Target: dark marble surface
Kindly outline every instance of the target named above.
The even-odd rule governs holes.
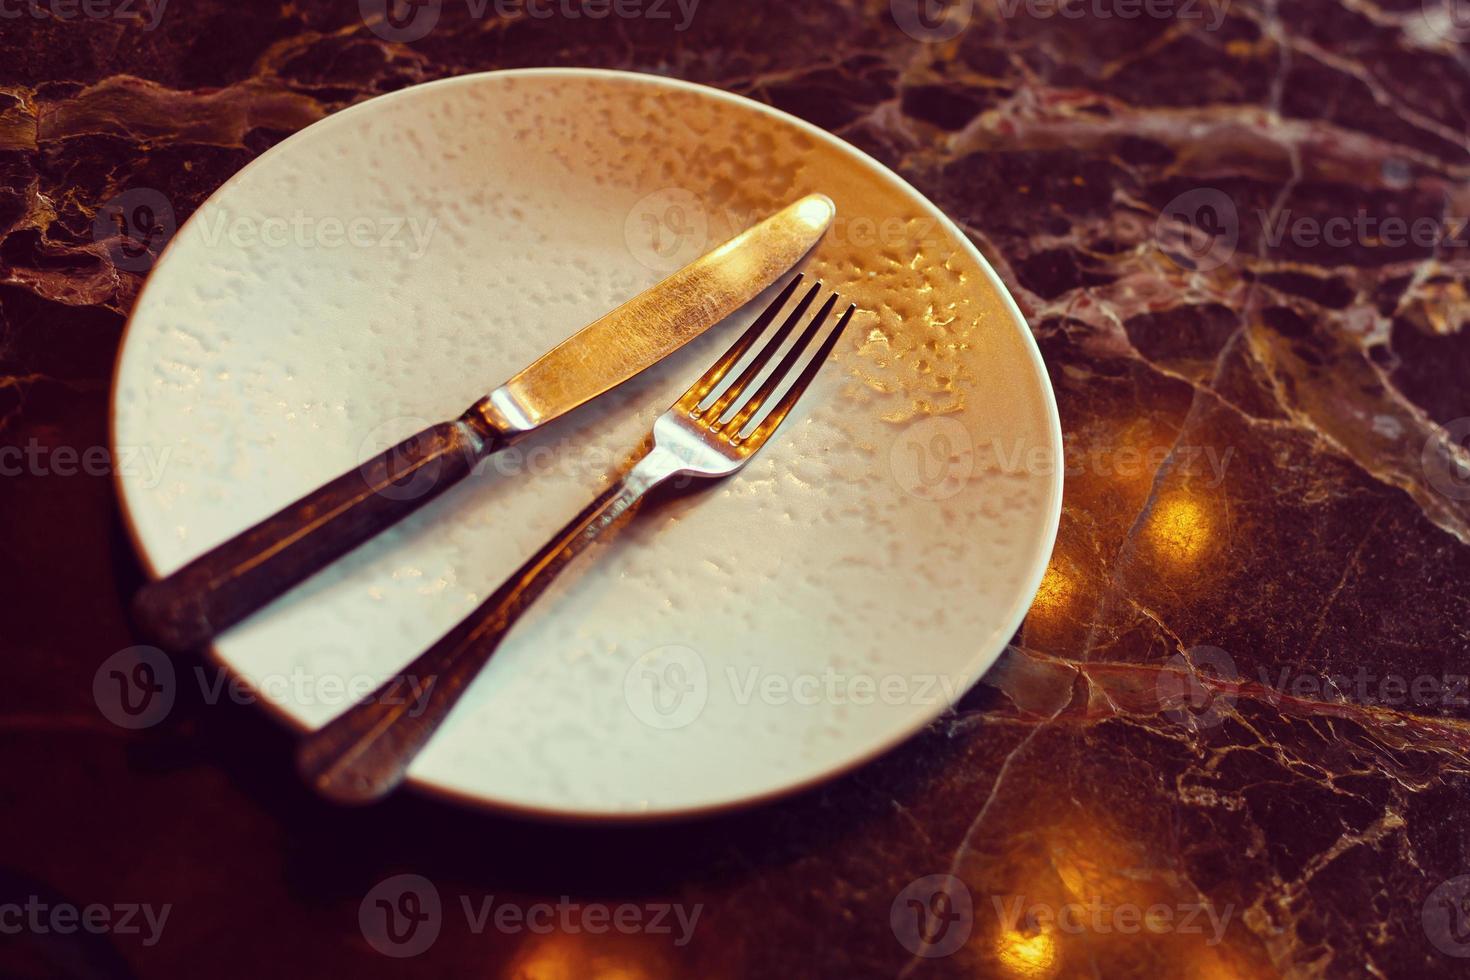
[[[1470,471],[1455,468],[1469,430],[1470,13],[1407,0],[1226,0],[949,3],[947,22],[908,0],[861,5],[704,2],[685,15],[578,18],[447,0],[421,39],[389,42],[426,21],[368,28],[356,4],[0,0],[0,423],[3,568],[5,698],[0,713],[0,971],[9,976],[449,975],[534,978],[1001,976],[1459,976],[1470,970]],[[163,725],[133,734],[106,721],[91,694],[99,663],[133,642],[123,609],[141,574],[122,530],[105,459],[86,452],[107,445],[107,387],[124,320],[147,268],[98,242],[93,223],[106,202],[134,187],[163,188],[179,222],[232,173],[285,136],[346,105],[418,82],[473,70],[534,65],[616,66],[705,82],[778,106],[840,134],[897,169],[964,225],[1015,293],[1046,356],[1060,405],[1069,458],[1065,512],[1050,574],[1013,648],[952,714],[891,755],[821,790],[730,818],[638,830],[543,828],[404,796],[375,811],[342,813],[310,799],[293,778],[287,736],[256,708],[182,700]],[[439,936],[418,957],[397,959],[375,952],[358,921],[379,882],[398,873],[425,876],[443,902]],[[699,908],[691,942],[653,930],[594,933],[596,908],[624,903]],[[488,898],[498,904],[577,903],[548,930],[475,928]],[[59,933],[64,920],[20,923],[27,905],[108,908],[114,928]],[[141,914],[119,929],[126,905],[170,906],[158,936]],[[937,913],[926,946],[913,935],[924,908]]]

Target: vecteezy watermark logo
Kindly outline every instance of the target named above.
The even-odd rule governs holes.
[[[1430,484],[1443,495],[1459,501],[1470,500],[1470,417],[1462,417],[1436,428],[1424,444],[1421,454],[1421,465]]]
[[[1428,939],[1435,948],[1446,955],[1458,958],[1470,958],[1470,873],[1445,880],[1431,892],[1421,910],[1421,923]]]
[[[467,15],[474,20],[483,20],[492,13],[501,20],[527,17],[534,20],[557,18],[573,21],[584,19],[600,20],[612,17],[623,20],[673,21],[676,12],[681,19],[672,29],[682,33],[690,27],[701,0],[464,0]],[[394,43],[409,43],[425,38],[437,25],[444,8],[444,0],[359,0],[359,10],[365,24],[379,37]]]
[[[1280,668],[1274,675],[1265,665],[1257,669],[1260,681],[1259,697],[1274,705],[1284,697],[1317,701],[1328,700],[1377,707],[1445,707],[1462,708],[1470,706],[1470,674],[1414,675],[1390,673],[1381,675],[1360,664],[1352,674],[1340,673],[1315,674],[1295,671],[1289,667]]]
[[[0,934],[67,935],[80,931],[91,934],[141,935],[144,947],[153,947],[158,943],[173,906],[167,903],[157,907],[147,903],[121,903],[110,905],[95,903],[79,906],[69,903],[48,902],[35,895],[29,895],[24,903],[10,902],[0,903]]]
[[[426,37],[437,25],[442,12],[443,0],[359,0],[359,11],[364,22],[374,34],[387,41],[397,43],[410,43]]]
[[[404,958],[416,956],[428,950],[438,938],[443,920],[440,897],[437,889],[429,879],[417,874],[399,874],[383,880],[367,893],[360,904],[358,918],[362,934],[372,948],[386,956]]]
[[[624,688],[625,701],[636,718],[652,728],[670,730],[686,727],[699,717],[707,702],[709,690],[708,672],[703,658],[693,649],[678,645],[667,645],[648,651],[633,662],[625,675]]]
[[[1265,243],[1274,250],[1286,242],[1303,249],[1328,248],[1343,249],[1352,247],[1397,249],[1412,247],[1420,249],[1445,251],[1470,247],[1470,219],[1450,215],[1409,217],[1400,215],[1379,216],[1361,208],[1351,214],[1338,214],[1324,218],[1313,215],[1296,215],[1289,208],[1274,212],[1258,208],[1256,214],[1262,228]]]
[[[187,227],[187,233],[208,248],[325,250],[331,251],[348,247],[359,250],[374,249],[397,253],[414,262],[424,256],[439,225],[438,217],[399,216],[380,214],[318,215],[297,208],[291,215],[234,214],[223,208],[206,208]],[[107,246],[117,268],[146,273],[177,230],[175,213],[168,199],[156,190],[139,187],[116,196],[101,207],[94,221],[94,239]]]
[[[921,499],[937,501],[953,497],[964,489],[976,466],[973,440],[963,423],[954,418],[939,416],[924,419],[909,425],[898,437],[890,448],[889,457],[890,469],[898,485],[906,492]]]
[[[926,958],[937,958],[951,955],[967,942],[973,926],[973,903],[971,893],[963,881],[950,874],[935,874],[916,879],[899,892],[890,907],[890,925],[896,938],[913,955]]]
[[[890,0],[890,8],[894,21],[905,34],[920,42],[933,43],[948,41],[958,36],[969,24],[973,16],[974,0]]]
[[[1087,19],[1095,21],[1104,21],[1113,19],[1130,20],[1145,18],[1157,20],[1204,21],[1205,32],[1215,32],[1223,23],[1228,13],[1230,0],[997,0],[1001,16],[1010,20],[1023,12],[1029,18],[1043,20],[1058,17],[1070,20]]]
[[[683,188],[665,188],[646,195],[638,201],[628,213],[624,228],[625,241],[633,257],[647,268],[660,273],[672,272],[692,262],[706,251],[710,233],[708,212],[697,195]]]
[[[787,674],[766,671],[752,665],[742,672],[732,665],[725,668],[725,681],[731,692],[734,703],[744,706],[757,701],[765,705],[809,707],[825,705],[863,707],[873,705],[899,706],[906,705],[954,705],[964,692],[954,676],[945,674],[842,673],[829,666],[821,672],[798,672]]]
[[[1435,35],[1455,44],[1470,42],[1470,0],[1422,0],[1422,16],[1430,32]]]
[[[743,707],[757,704],[783,708],[937,706],[954,705],[965,692],[957,677],[948,674],[888,672],[845,672],[829,666],[819,671],[779,671],[756,665],[741,667],[726,665],[722,672],[711,674],[700,656],[688,647],[670,646],[650,651],[631,665],[625,677],[625,700],[637,718],[658,729],[682,728],[696,721],[707,703],[710,689],[719,683],[728,703]]]
[[[311,672],[299,667],[286,672],[247,675],[230,673],[219,667],[196,665],[191,674],[203,704],[216,705],[225,700],[238,705],[252,705],[263,699],[271,703],[287,703],[306,706],[323,705],[344,708],[370,697],[380,698],[384,704],[401,705],[409,717],[419,717],[426,708],[438,678],[406,675],[405,684],[380,692],[386,677],[363,673]],[[94,675],[93,697],[102,715],[119,726],[134,731],[161,723],[171,712],[181,685],[172,660],[155,646],[134,646],[108,657]]]
[[[136,188],[113,197],[98,211],[93,224],[94,240],[107,245],[112,261],[117,268],[133,272],[145,272],[150,269],[165,246],[177,230],[176,217],[171,203],[162,193],[149,188]]]
[[[116,474],[133,480],[146,489],[156,488],[161,483],[172,452],[172,447],[137,446],[118,446],[115,452],[109,447],[96,445],[84,447],[42,444],[36,437],[30,437],[25,444],[0,446],[0,477],[68,477],[79,476],[101,477]]]
[[[141,24],[144,31],[152,31],[158,28],[170,0],[0,0],[0,21],[29,17],[34,20],[48,20],[72,21],[80,17],[92,20],[111,20],[116,22]]]
[[[332,215],[310,215],[298,208],[291,216],[275,215],[260,216],[233,214],[219,207],[201,215],[193,227],[207,248],[217,248],[225,242],[237,249],[257,247],[336,250],[348,246],[357,249],[380,249],[400,252],[413,262],[423,257],[438,227],[438,217],[395,216],[358,214],[347,217]]]
[[[1084,902],[1067,902],[1057,905],[1045,902],[1030,902],[1025,895],[992,895],[991,903],[1001,927],[1009,934],[1023,934],[1054,931],[1069,935],[1160,934],[1204,935],[1206,946],[1218,946],[1223,940],[1236,906],[1228,904],[1219,910],[1209,903],[1197,902],[1173,904],[1157,903],[1146,906],[1133,903],[1113,903],[1095,895]]]
[[[177,690],[174,667],[170,658],[155,646],[133,646],[112,654],[95,672],[93,682],[93,697],[100,711],[108,720],[125,729],[138,730],[156,725],[167,716],[173,705]]]
[[[1198,188],[1178,195],[1162,209],[1155,223],[1155,241],[1159,249],[1179,264],[1204,273],[1226,264],[1234,254],[1239,239],[1239,216],[1234,202],[1223,192],[1214,188]]]
[[[429,431],[433,423],[419,417],[395,417],[377,425],[360,441],[358,449],[359,471],[365,482],[384,498],[399,501],[416,500],[435,489],[446,460],[436,442],[443,437]],[[463,450],[470,456],[474,451],[467,444]]]
[[[1158,700],[1167,717],[1182,725],[1197,729],[1214,727],[1222,722],[1235,703],[1235,691],[1240,679],[1234,660],[1226,651],[1214,646],[1197,646],[1170,659],[1158,676],[1156,687]]]
[[[1226,447],[1222,453],[1217,447],[1179,444],[1155,445],[1145,449],[1125,444],[1104,444],[1085,447],[1075,442],[1065,442],[1061,460],[1050,446],[1019,438],[1007,441],[992,437],[988,454],[1004,472],[1046,476],[1061,470],[1069,478],[1091,476],[1123,482],[1153,476],[1166,462],[1170,462],[1175,473],[1190,476],[1192,484],[1207,488],[1220,487],[1235,452],[1235,447]]]
[[[477,936],[491,929],[504,935],[607,934],[669,936],[677,948],[689,944],[703,910],[703,904],[687,905],[676,903],[616,904],[574,902],[568,895],[555,902],[546,901],[523,904],[498,901],[494,895],[475,897],[460,893],[457,904],[467,930]],[[397,959],[418,956],[429,949],[452,919],[446,912],[438,890],[430,880],[417,874],[398,874],[375,885],[359,905],[359,925],[364,938],[378,952]]]

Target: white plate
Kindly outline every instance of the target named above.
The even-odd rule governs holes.
[[[930,722],[989,667],[1020,622],[1039,584],[1054,538],[1061,502],[1060,431],[1051,389],[1030,331],[993,272],[959,230],[897,176],[851,146],[793,117],[709,88],[629,73],[558,69],[477,74],[412,88],[337,113],[274,148],[223,186],[172,240],[130,319],[114,388],[114,443],[167,458],[160,478],[133,466],[118,478],[133,537],[152,574],[164,574],[401,437],[459,411],[570,333],[757,218],[812,190],[835,198],[839,219],[806,267],[865,311],[782,433],[737,477],[645,510],[620,536],[583,557],[527,614],[411,771],[415,785],[480,805],[570,819],[668,817],[747,803],[814,783],[870,759]],[[610,479],[660,413],[736,334],[727,323],[626,387],[583,409],[219,640],[214,654],[294,727],[317,726],[418,653],[468,612]]]

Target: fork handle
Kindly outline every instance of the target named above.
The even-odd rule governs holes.
[[[303,738],[298,750],[298,769],[318,793],[337,803],[356,805],[374,802],[389,794],[406,778],[408,768],[521,615],[578,553],[636,504],[648,490],[681,471],[677,460],[656,447],[623,477],[594,500],[503,583],[486,601],[389,681],[327,725]]]
[[[144,587],[133,599],[133,616],[144,635],[161,646],[178,650],[194,650],[356,547],[408,516],[464,478],[480,460],[505,446],[509,440],[475,406],[458,419],[433,425],[328,483],[158,581]]]

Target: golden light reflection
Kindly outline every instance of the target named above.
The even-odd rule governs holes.
[[[1059,612],[1070,604],[1076,593],[1076,582],[1054,562],[1047,568],[1033,603],[1033,612],[1046,614]]]
[[[529,949],[524,949],[503,975],[504,980],[573,980],[579,958],[574,949],[553,940],[538,943]]]
[[[1040,930],[1030,934],[1016,930],[1007,930],[999,936],[996,948],[997,959],[1014,976],[1025,978],[1045,978],[1051,975],[1057,964],[1057,951],[1054,939],[1047,931]]]
[[[805,197],[796,203],[795,207],[797,216],[814,230],[821,230],[826,228],[831,222],[835,214],[835,206],[831,199],[823,194],[815,194]]]
[[[1213,523],[1208,509],[1197,499],[1187,494],[1179,494],[1162,499],[1156,504],[1146,529],[1146,534],[1162,557],[1179,565],[1188,565],[1193,563],[1208,551],[1213,537]]]
[[[1188,964],[1189,975],[1200,980],[1246,980],[1250,977],[1260,975],[1250,971],[1236,968],[1227,962],[1223,951],[1209,948],[1199,951]]]
[[[669,974],[659,966],[657,955],[648,959],[635,940],[629,937],[609,935],[597,937],[557,933],[528,940],[502,974],[503,980],[661,980]]]
[[[1214,980],[1252,980],[1273,975],[1268,963],[1254,961],[1250,950],[1237,947],[1229,938],[1239,910],[1201,905],[1204,899],[1166,867],[1154,867],[1147,859],[1152,836],[1146,828],[1131,827],[1081,808],[1048,816],[1046,832],[1030,846],[1014,850],[1000,877],[988,887],[1002,897],[986,941],[992,973],[1027,980],[1047,980],[1082,972],[1111,977],[1196,977]]]

